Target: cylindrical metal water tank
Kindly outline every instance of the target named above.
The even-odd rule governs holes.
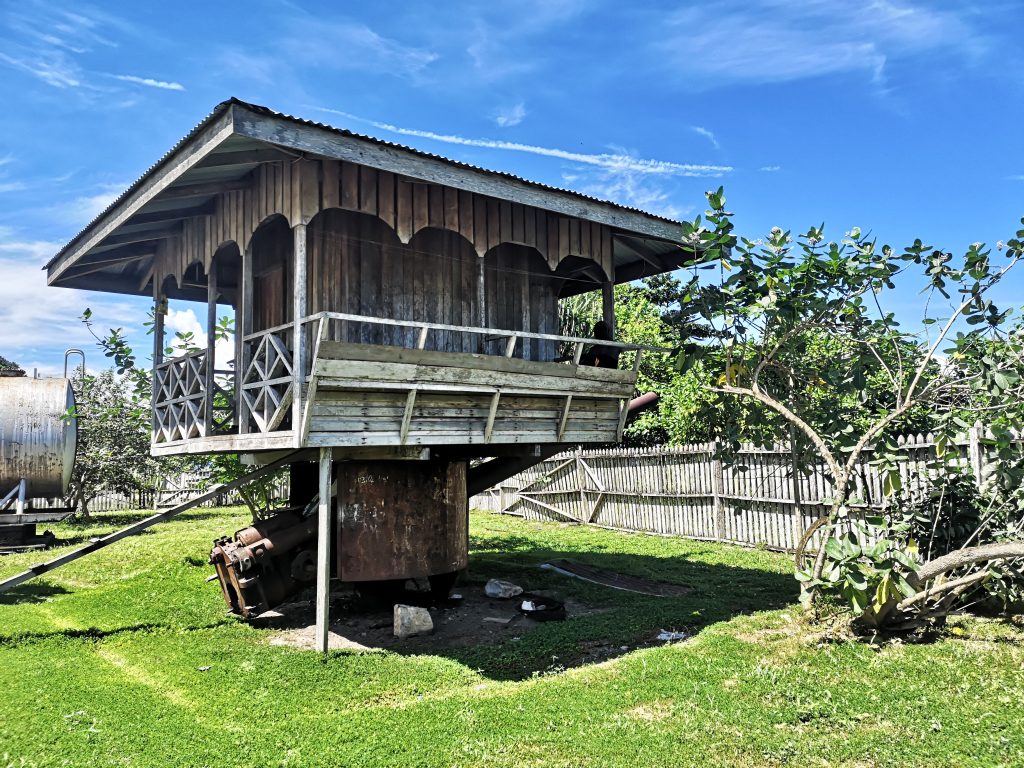
[[[0,377],[0,498],[23,478],[27,481],[27,496],[34,498],[49,498],[63,496],[68,487],[75,457],[77,434],[75,418],[67,416],[75,401],[68,379],[35,379],[23,377]]]

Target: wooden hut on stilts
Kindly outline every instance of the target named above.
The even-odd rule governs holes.
[[[290,529],[309,543],[287,562],[291,571],[260,582],[252,563],[267,555],[267,526],[236,543],[251,567],[222,578],[226,598],[235,610],[266,606],[291,580],[316,582],[318,639],[326,649],[328,580],[367,581],[445,576],[466,566],[468,494],[477,459],[521,461],[573,445],[615,442],[621,435],[643,348],[627,370],[578,365],[586,339],[559,335],[558,300],[582,292],[602,290],[604,320],[614,328],[613,285],[677,268],[696,255],[682,247],[679,224],[660,217],[290,116],[234,99],[223,102],[48,263],[49,285],[152,297],[157,308],[153,349],[152,452],[156,456],[236,452],[261,465],[291,455]],[[168,299],[207,302],[208,347],[173,357],[165,356],[164,314]],[[230,305],[235,312],[234,363],[218,370],[213,347],[218,305]]]

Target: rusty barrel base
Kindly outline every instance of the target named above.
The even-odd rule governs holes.
[[[466,488],[467,465],[465,461],[448,462],[432,461],[345,461],[334,465],[338,486],[337,504],[336,575],[346,583],[427,577],[456,572],[465,568],[468,561],[468,500]]]

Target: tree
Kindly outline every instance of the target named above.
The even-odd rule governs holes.
[[[833,489],[828,509],[816,525],[821,541],[807,567],[798,573],[810,601],[826,593],[847,599],[862,623],[877,626],[903,621],[909,611],[939,615],[952,606],[948,598],[997,577],[1014,584],[1015,558],[1024,556],[1020,511],[1000,489],[988,488],[987,507],[1004,510],[991,516],[962,547],[927,561],[908,533],[913,527],[899,514],[859,521],[854,513],[856,472],[862,457],[869,449],[886,477],[885,493],[894,499],[899,491],[898,457],[888,437],[923,418],[936,435],[939,458],[935,483],[949,482],[954,436],[977,415],[999,412],[997,440],[1012,454],[1011,431],[1023,426],[1020,336],[1009,327],[1010,310],[1001,310],[987,297],[1024,256],[1024,229],[995,251],[975,242],[961,258],[918,241],[900,252],[855,228],[839,241],[826,241],[822,224],[796,237],[776,227],[763,242],[736,237],[722,190],[709,193],[706,218],[683,223],[683,239],[706,252],[706,269],[719,269],[722,283],[714,290],[698,290],[695,281],[679,301],[691,320],[704,322],[710,342],[697,352],[678,357],[681,370],[699,360],[720,372],[712,390],[724,400],[757,405],[746,416],[771,428],[779,440],[794,439],[823,460]],[[903,330],[883,301],[899,282],[911,280],[916,270],[928,296],[923,338]],[[1013,485],[1013,472],[1005,466],[1003,488]],[[815,353],[809,339],[823,346]]]
[[[89,502],[104,491],[130,495],[150,487],[155,463],[149,455],[149,416],[148,401],[141,401],[129,380],[108,369],[97,375],[79,374],[72,381],[76,402],[73,413],[77,419],[77,452],[67,497],[80,516],[89,517]]]

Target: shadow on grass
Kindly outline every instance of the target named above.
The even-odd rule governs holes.
[[[8,592],[0,593],[0,605],[7,605],[44,602],[51,597],[60,594],[68,594],[68,590],[59,585],[46,583],[32,583],[18,586]]]
[[[231,618],[211,623],[183,628],[175,625],[159,623],[143,623],[106,630],[94,627],[79,629],[67,629],[41,632],[29,631],[13,633],[9,635],[0,635],[0,647],[14,647],[25,643],[57,638],[74,639],[81,639],[97,641],[110,637],[121,635],[167,630],[182,631],[200,631],[216,628],[232,622]]]
[[[506,578],[530,591],[548,590],[586,608],[565,621],[538,623],[524,618],[522,631],[496,645],[462,645],[438,650],[440,654],[457,660],[493,679],[521,679],[537,674],[603,661],[641,647],[663,644],[656,639],[661,630],[680,631],[692,636],[711,624],[729,620],[735,616],[785,607],[798,600],[799,587],[791,575],[732,565],[695,561],[695,553],[672,557],[618,553],[562,551],[528,545],[525,539],[521,548],[510,551],[482,551],[472,555],[465,589],[481,588],[488,578]],[[541,563],[562,558],[611,572],[687,587],[688,591],[681,596],[657,597],[612,589],[539,568]]]
[[[494,546],[492,550],[471,552],[468,570],[455,590],[466,598],[458,605],[439,605],[432,610],[434,634],[398,640],[391,633],[391,603],[357,607],[359,601],[333,600],[332,629],[363,645],[406,656],[431,655],[452,659],[494,680],[518,680],[612,659],[636,649],[665,644],[656,638],[664,630],[694,635],[709,625],[754,612],[781,608],[796,602],[799,587],[791,575],[735,565],[697,561],[705,552],[666,556],[571,550],[539,546],[535,540],[515,536],[491,539],[473,538],[473,547]],[[560,558],[603,570],[687,588],[683,595],[659,597],[620,590],[580,580],[538,566]],[[483,597],[483,585],[491,578],[507,579],[527,590],[565,601],[569,618],[564,621],[537,622],[518,614],[519,600],[493,600]],[[312,593],[301,601],[302,609],[274,620],[276,629],[308,629],[312,618]],[[729,551],[710,547],[706,552],[728,559]],[[415,603],[422,594],[396,601]],[[747,553],[738,550],[736,560],[742,563]]]

